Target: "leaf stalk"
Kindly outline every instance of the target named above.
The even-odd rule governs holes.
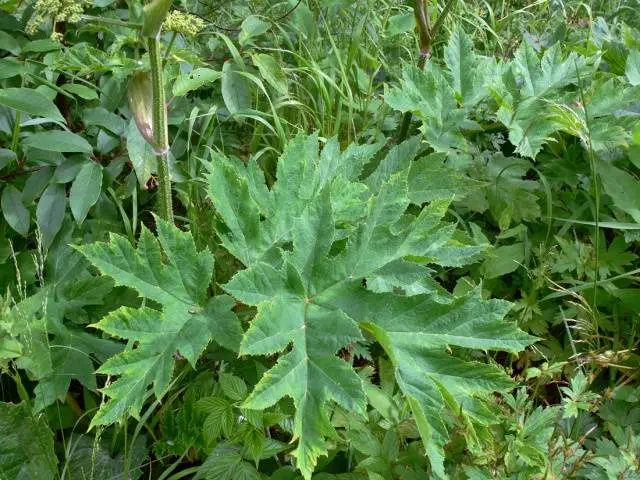
[[[418,35],[420,47],[420,57],[417,65],[418,69],[423,70],[426,64],[427,59],[431,56],[433,41],[436,37],[455,1],[456,0],[448,0],[433,27],[430,25],[428,13],[426,9],[424,0],[416,0],[414,4],[414,13],[418,30]],[[402,123],[398,131],[397,140],[399,144],[407,138],[412,117],[412,112],[408,111],[404,114]]]

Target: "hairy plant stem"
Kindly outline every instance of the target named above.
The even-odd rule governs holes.
[[[424,0],[416,0],[414,6],[414,13],[418,30],[419,41],[420,45],[420,57],[417,65],[418,69],[423,70],[426,64],[427,59],[431,56],[433,41],[443,24],[446,17],[453,6],[456,0],[448,0],[432,29],[429,20],[428,11],[426,10]],[[411,111],[408,111],[404,114],[402,123],[396,136],[397,143],[404,141],[407,137],[413,115]]]
[[[168,164],[168,133],[166,103],[163,74],[163,62],[160,53],[160,42],[158,37],[147,38],[147,43],[151,67],[153,104],[152,124],[157,163],[158,185],[159,194],[158,205],[158,213],[161,218],[173,224],[173,215],[171,189],[171,182]]]

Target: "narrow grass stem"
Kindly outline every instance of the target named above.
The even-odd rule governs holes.
[[[88,15],[82,15],[81,20],[87,22],[95,24],[99,24],[117,26],[138,30],[142,29],[142,25],[138,23],[125,21],[111,18],[103,17]]]
[[[18,156],[18,151],[20,136],[21,126],[20,128],[21,116],[21,112],[16,110],[12,132],[11,150]],[[20,165],[20,161],[18,159],[18,165]]]
[[[177,36],[177,32],[173,31],[171,35],[170,40],[165,51],[163,59],[163,65],[165,65],[168,60],[169,57],[174,44]]]

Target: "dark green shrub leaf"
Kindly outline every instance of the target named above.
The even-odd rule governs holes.
[[[24,236],[26,236],[29,230],[30,218],[29,212],[22,202],[22,192],[10,184],[2,191],[1,203],[3,215],[8,224],[17,232]]]
[[[24,113],[34,116],[47,118],[64,123],[66,121],[59,110],[51,100],[36,90],[27,88],[8,88],[4,89],[0,89],[0,104]]]
[[[66,200],[65,189],[63,185],[55,183],[48,186],[42,195],[38,203],[36,214],[37,223],[42,233],[42,241],[45,249],[49,247],[62,226],[66,205]]]
[[[71,132],[63,131],[47,131],[33,134],[26,138],[22,143],[28,148],[33,148],[46,151],[66,153],[82,153],[91,154],[93,149],[91,145],[81,136]]]
[[[103,171],[102,166],[94,162],[88,161],[82,168],[76,177],[71,188],[69,198],[71,210],[74,217],[78,224],[82,224],[89,210],[97,201],[101,193]]]

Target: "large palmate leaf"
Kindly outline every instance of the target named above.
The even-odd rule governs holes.
[[[390,90],[385,96],[385,101],[393,108],[403,112],[413,112],[423,123],[421,129],[429,145],[438,152],[469,151],[472,147],[462,134],[462,130],[478,128],[476,123],[468,120],[468,114],[478,103],[489,96],[489,91],[484,84],[500,71],[499,66],[492,60],[474,54],[472,40],[461,30],[456,30],[452,35],[445,50],[446,69],[441,68],[433,59],[428,61],[423,72],[410,64],[404,67],[400,87]]]
[[[296,406],[294,436],[299,442],[293,453],[304,476],[309,479],[319,456],[327,453],[326,437],[334,433],[328,416],[331,402],[357,414],[363,414],[366,406],[363,384],[351,365],[336,356],[340,350],[363,340],[362,329],[373,335],[385,349],[395,366],[395,375],[416,416],[435,472],[443,477],[442,449],[448,438],[448,426],[442,415],[446,407],[465,413],[466,400],[479,393],[509,388],[513,383],[499,368],[452,357],[446,349],[450,345],[468,348],[520,351],[534,339],[502,319],[510,306],[506,302],[482,300],[477,290],[462,298],[453,298],[438,288],[426,264],[457,266],[472,262],[486,247],[454,240],[455,226],[442,221],[451,199],[423,193],[425,182],[419,182],[420,194],[411,193],[408,178],[419,143],[414,138],[392,149],[364,181],[354,174],[353,157],[336,150],[331,141],[319,157],[316,137],[299,136],[293,144],[305,144],[310,157],[283,154],[278,164],[278,180],[270,191],[256,182],[256,167],[236,165],[224,157],[215,156],[211,165],[210,186],[212,200],[233,235],[226,234],[225,245],[249,267],[236,274],[224,288],[239,301],[257,308],[257,313],[241,342],[241,355],[271,355],[283,351],[277,362],[263,377],[242,406],[251,409],[264,409],[289,395]],[[247,254],[246,244],[259,245],[274,221],[268,216],[260,220],[258,206],[270,199],[272,212],[291,210],[290,203],[280,203],[275,193],[285,185],[296,191],[300,185],[291,181],[292,172],[304,171],[305,190],[306,200],[288,226],[287,233],[268,246],[281,246],[277,254],[257,258]],[[407,213],[411,197],[429,198],[432,203],[413,214]],[[215,192],[225,191],[231,185],[241,194],[231,206]],[[331,159],[332,167],[327,174],[327,159]]]
[[[138,416],[150,384],[155,394],[160,399],[171,382],[176,354],[181,354],[193,367],[209,342],[213,339],[224,347],[237,350],[242,333],[239,323],[231,310],[234,301],[228,296],[219,296],[207,299],[207,291],[213,274],[214,258],[209,251],[197,252],[192,236],[157,218],[158,239],[147,229],[143,229],[136,250],[124,236],[112,235],[109,243],[97,243],[77,248],[103,273],[114,279],[116,284],[133,288],[143,297],[159,305],[161,310],[148,306],[137,309],[122,307],[108,315],[94,326],[111,335],[136,342],[136,348],[126,351],[111,358],[102,365],[97,372],[120,377],[102,390],[111,399],[98,410],[92,421],[92,425],[111,424],[127,413]]]
[[[502,76],[490,89],[499,106],[497,117],[509,130],[509,139],[515,147],[517,152],[526,157],[535,158],[544,144],[550,141],[553,133],[559,131],[562,127],[552,109],[553,103],[564,103],[561,89],[576,82],[587,73],[586,59],[572,52],[565,59],[558,44],[553,45],[540,58],[529,42],[523,42],[515,55],[514,59]]]
[[[554,106],[554,121],[559,124],[564,131],[581,139],[584,146],[598,152],[603,152],[627,146],[631,132],[637,123],[637,114],[634,110],[634,105],[640,94],[640,87],[628,87],[617,79],[595,80],[584,95],[585,106],[578,102],[568,105]]]
[[[498,106],[495,117],[509,129],[509,139],[518,154],[534,159],[545,144],[553,140],[553,134],[562,130],[575,134],[558,113],[558,107],[564,108],[581,100],[576,92],[567,92],[568,87],[575,85],[589,74],[588,59],[573,52],[565,56],[558,43],[547,49],[541,57],[528,42],[523,42],[511,62],[501,62],[474,54],[472,40],[460,29],[452,33],[444,52],[444,65],[440,66],[436,59],[427,60],[424,71],[410,65],[404,67],[400,85],[386,93],[384,101],[396,110],[414,113],[422,122],[421,130],[428,144],[437,152],[453,153],[460,152],[474,153],[474,144],[469,142],[464,133],[481,130],[474,113],[480,103],[492,96]],[[594,126],[593,141],[610,146],[620,137],[618,129],[603,123]],[[630,87],[627,92],[634,93]]]
[[[459,150],[466,151],[470,147],[461,132],[466,115],[465,109],[458,108],[455,93],[439,67],[430,60],[425,71],[421,71],[416,67],[409,65],[404,66],[400,88],[389,91],[385,97],[385,101],[393,108],[402,112],[411,112],[419,117],[423,123],[421,129],[428,143],[437,151],[446,152]]]
[[[287,145],[277,171],[279,181],[271,190],[267,190],[263,173],[253,159],[245,167],[240,161],[213,154],[214,167],[209,177],[210,185],[209,194],[225,221],[228,231],[220,232],[223,245],[247,266],[257,261],[278,258],[277,247],[290,240],[294,222],[303,215],[309,201],[325,186],[333,181],[340,183],[343,179],[350,180],[360,175],[363,167],[381,147],[381,145],[353,146],[340,153],[337,141],[333,140],[328,143],[322,155],[318,155],[317,136],[298,136]],[[335,198],[335,208],[348,214],[351,209],[356,209],[361,204],[364,186],[359,189],[345,189],[340,196]],[[348,165],[339,172],[337,170],[338,165]]]

